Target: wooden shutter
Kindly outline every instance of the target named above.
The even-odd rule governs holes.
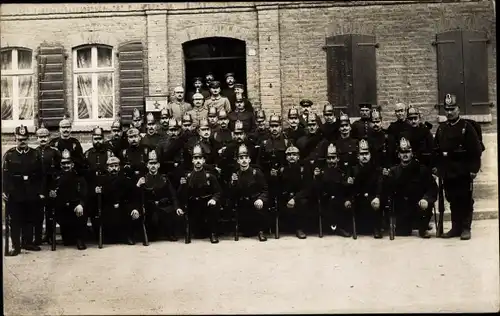
[[[364,103],[377,104],[377,84],[376,61],[376,47],[378,47],[375,36],[365,35],[356,35],[352,35],[352,51],[353,83],[353,104],[351,116],[359,116],[359,104]]]
[[[130,124],[132,120],[132,115],[134,108],[138,108],[143,114],[145,105],[144,92],[144,50],[142,42],[128,42],[119,46],[119,71],[120,111],[121,119],[123,124]]]
[[[490,114],[489,106],[488,81],[488,66],[487,37],[485,33],[472,31],[462,31],[463,64],[464,72],[464,98],[465,114],[470,115]]]
[[[444,115],[443,103],[445,95],[449,93],[456,95],[458,103],[460,107],[461,113],[465,113],[465,105],[463,66],[462,43],[462,35],[460,30],[441,33],[436,35],[437,57],[438,83],[438,96],[439,114]]]
[[[341,111],[347,114],[352,114],[349,110],[353,108],[353,87],[351,43],[351,35],[338,35],[326,38],[327,66],[327,85],[328,101],[333,105],[336,116],[338,116]]]
[[[38,62],[38,87],[39,91],[38,100],[38,111],[39,120],[43,121],[45,127],[50,128],[58,127],[60,121],[66,112],[65,76],[65,63],[64,48],[61,46],[53,46],[42,44],[38,49],[37,64]]]

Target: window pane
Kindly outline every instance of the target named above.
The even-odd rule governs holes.
[[[98,66],[99,68],[104,67],[112,67],[112,49],[107,48],[103,47],[99,47],[97,48],[98,58]]]
[[[77,49],[77,68],[89,68],[92,66],[91,57],[91,49],[90,47],[88,48]]]
[[[33,95],[33,77],[30,75],[27,75],[23,76],[19,76],[19,97],[22,98],[32,97]]]
[[[31,69],[32,67],[32,52],[28,50],[18,50],[18,68],[21,69]]]
[[[12,99],[2,99],[1,102],[1,120],[10,120],[14,119],[12,117],[13,114],[12,109]]]
[[[78,118],[81,119],[90,119],[92,114],[91,98],[89,97],[81,97],[83,98],[78,98]]]
[[[99,97],[98,100],[98,118],[113,118],[113,97],[105,96],[107,97]]]
[[[7,98],[12,98],[13,93],[12,78],[13,77],[1,77],[1,97],[2,99]]]
[[[33,119],[34,117],[34,108],[33,104],[34,104],[33,98],[22,98],[20,99],[19,100],[19,119],[22,120],[26,120]]]
[[[77,75],[77,96],[79,97],[83,96],[84,97],[91,97],[92,93],[92,79],[91,75],[83,74],[81,75]]]
[[[12,50],[6,50],[1,52],[1,69],[4,70],[11,70],[12,68]]]
[[[107,73],[103,74],[99,74],[98,77],[98,95],[101,96],[109,96],[114,94],[113,91],[113,78],[112,73]]]

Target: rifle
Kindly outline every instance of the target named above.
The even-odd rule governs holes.
[[[387,202],[386,208],[388,208],[389,220],[389,230],[390,240],[394,240],[395,233],[394,214],[394,199],[389,199],[388,204]]]
[[[234,240],[237,241],[239,240],[239,224],[238,209],[238,205],[237,200],[233,205],[233,209],[235,213],[235,233]]]
[[[149,242],[147,233],[145,225],[145,212],[146,214],[145,205],[144,190],[142,187],[141,192],[141,210],[142,220],[141,224],[143,233],[143,245],[145,246],[149,246]]]
[[[279,231],[279,208],[278,197],[276,193],[273,200],[274,206],[273,206],[275,213],[275,230],[274,235],[275,233],[275,239],[279,239],[280,238]],[[280,165],[276,158],[275,150],[273,146],[271,161],[271,169],[279,170],[280,169]]]
[[[355,208],[356,207],[352,206],[352,227],[353,233],[352,235],[354,240],[358,239],[357,238],[356,223]]]
[[[190,224],[189,220],[187,204],[185,206],[184,218],[185,220],[185,244],[187,244],[191,243],[191,237]]]
[[[10,252],[9,246],[10,230],[10,217],[7,207],[8,209],[8,204],[6,200],[5,202],[5,246],[5,256],[8,256]]]
[[[443,234],[443,224],[445,207],[444,202],[444,192],[443,181],[441,176],[439,176],[438,179],[438,186],[439,192],[438,199],[438,203],[439,219],[437,224],[436,233],[436,237],[441,237]]]
[[[51,208],[51,214],[52,220],[51,218],[52,231],[51,250],[51,251],[55,251],[56,249],[56,219],[55,208],[54,204],[56,203],[52,203]]]
[[[97,201],[98,215],[97,215],[99,223],[98,224],[98,247],[100,250],[103,246],[103,235],[102,228],[103,230],[102,215],[102,193],[98,193],[97,196]],[[100,179],[100,168],[99,170],[100,165],[99,152],[96,158],[96,162],[98,169],[96,172],[97,181]],[[96,182],[100,185],[99,181]]]

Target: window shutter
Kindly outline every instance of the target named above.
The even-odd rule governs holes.
[[[352,37],[353,83],[353,90],[354,94],[352,111],[354,116],[359,116],[359,104],[364,103],[377,104],[377,84],[376,61],[376,47],[378,47],[375,36],[353,34]]]
[[[338,35],[326,38],[327,66],[327,85],[328,101],[333,105],[336,116],[338,116],[341,111],[349,115],[353,114],[349,111],[353,108],[353,87],[351,43],[351,35]]]
[[[130,124],[132,121],[132,115],[134,108],[139,108],[143,113],[144,111],[144,51],[143,44],[140,42],[128,42],[119,46],[119,67],[120,107],[120,115],[123,124]]]
[[[438,95],[439,115],[444,115],[443,103],[445,95],[449,93],[455,94],[462,113],[465,113],[464,100],[464,87],[462,53],[462,39],[461,30],[441,33],[436,35],[437,57],[438,83]]]
[[[488,40],[486,34],[482,32],[470,31],[462,31],[463,58],[464,76],[464,96],[465,114],[470,115],[490,114],[489,106],[488,81],[488,57],[487,46]]]
[[[39,120],[43,121],[45,127],[50,128],[58,127],[59,122],[64,116],[66,112],[65,76],[65,63],[64,48],[60,46],[41,45],[38,49],[37,64],[38,62],[38,87],[39,91],[38,98],[38,114]]]

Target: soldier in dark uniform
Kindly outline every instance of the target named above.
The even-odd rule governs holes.
[[[39,152],[32,148],[28,147],[27,141],[29,137],[28,131],[26,127],[22,125],[15,128],[15,132],[17,145],[6,152],[3,159],[3,198],[6,203],[6,207],[7,213],[10,218],[10,224],[13,249],[8,255],[11,256],[17,256],[21,250],[21,235],[22,237],[22,247],[27,250],[40,251],[40,247],[34,244],[33,239],[33,234],[34,228],[40,219],[40,200],[45,198],[43,195],[41,166],[42,162]]]
[[[324,158],[326,153],[326,149],[328,145],[328,141],[324,138],[322,133],[319,128],[317,116],[314,112],[309,112],[307,123],[308,130],[306,135],[301,137],[297,142],[297,147],[299,148],[301,155],[301,161],[303,165],[307,164],[311,164],[312,170],[316,167],[322,167],[324,163]]]
[[[140,140],[139,129],[132,127],[127,132],[128,139],[129,143],[129,147],[123,150],[121,160],[123,173],[134,182],[145,174],[147,170],[146,165],[148,154],[148,148],[140,144]]]
[[[351,237],[350,228],[350,214],[345,207],[346,199],[348,198],[349,186],[353,184],[354,179],[350,177],[340,168],[339,159],[337,154],[337,150],[334,144],[330,144],[327,148],[326,159],[326,167],[322,170],[317,167],[314,171],[314,191],[320,193],[322,208],[322,213],[328,226],[332,229],[335,234],[344,237]]]
[[[371,156],[371,161],[378,167],[383,168],[383,174],[387,175],[389,170],[395,163],[393,159],[393,154],[395,150],[395,145],[394,141],[390,135],[382,128],[382,118],[381,114],[378,110],[374,109],[371,113],[371,127],[369,131],[367,136],[368,142],[370,146]]]
[[[407,120],[407,109],[405,103],[397,103],[395,106],[395,115],[397,119],[395,122],[391,122],[387,129],[387,133],[392,136],[396,143],[398,143],[402,133],[406,132],[410,127]]]
[[[204,99],[209,97],[209,95],[210,95],[208,90],[203,89],[203,84],[202,80],[204,80],[200,77],[194,77],[193,79],[193,83],[194,89],[193,89],[189,92],[188,93],[186,97],[186,102],[193,104],[193,98],[194,94],[199,93],[203,94]]]
[[[138,129],[141,136],[141,137],[145,135],[146,131],[146,127],[145,129],[143,118],[139,110],[140,109],[135,108],[133,111],[132,118],[132,127]]]
[[[299,113],[298,109],[294,107],[291,107],[288,111],[288,117],[289,127],[284,130],[284,135],[285,133],[286,138],[290,140],[292,144],[296,145],[298,139],[301,137],[306,135],[306,129],[300,124]]]
[[[226,73],[225,76],[226,85],[223,89],[221,93],[224,96],[229,100],[231,107],[232,112],[234,109],[234,104],[236,100],[235,91],[235,82],[234,73]]]
[[[97,196],[94,189],[97,186],[101,186],[103,178],[107,171],[107,165],[106,163],[109,157],[113,156],[113,153],[103,144],[103,132],[102,128],[98,127],[93,129],[92,139],[93,147],[90,148],[84,153],[86,170],[85,171],[85,179],[89,189],[87,193],[86,214],[91,220],[94,233],[98,233],[98,220],[96,220],[98,206],[97,201]]]
[[[416,159],[430,169],[434,168],[434,138],[430,129],[424,124],[420,123],[420,114],[417,108],[410,107],[408,110],[407,119],[409,127],[407,130],[403,131],[400,135],[404,136],[412,145],[413,155],[414,153],[414,159]]]
[[[358,162],[357,153],[358,147],[358,143],[355,139],[351,137],[351,127],[349,117],[345,114],[341,112],[339,118],[339,139],[335,143],[335,145],[339,159],[340,167],[347,177],[352,177],[352,169]]]
[[[307,203],[309,198],[311,186],[307,172],[304,167],[300,165],[299,161],[300,155],[299,149],[292,145],[287,148],[285,152],[287,164],[280,169],[279,176],[279,187],[281,190],[278,203],[279,203],[278,210],[285,223],[294,231],[299,239],[304,239],[307,237],[303,230],[303,226],[305,221],[305,214],[307,207]]]
[[[246,104],[245,100],[241,99],[242,94],[238,93],[236,97],[236,102],[234,103],[234,107],[233,111],[228,114],[229,122],[230,120],[230,129],[234,129],[234,123],[239,120],[239,121],[243,122],[245,132],[248,133],[255,130],[255,120],[253,111],[251,107]]]
[[[371,131],[371,112],[373,105],[364,103],[359,105],[361,118],[358,120],[352,123],[352,131],[351,133],[352,137],[358,140],[363,139],[367,139],[368,135]]]
[[[335,119],[334,112],[334,106],[329,103],[328,103],[324,105],[323,114],[325,121],[321,126],[320,128],[324,136],[330,143],[334,142],[338,139],[339,135],[339,122]]]
[[[307,99],[304,99],[300,101],[300,105],[302,108],[302,112],[299,118],[299,120],[301,127],[307,130],[308,122],[307,124],[307,119],[313,103],[312,101]]]
[[[443,235],[444,238],[456,237],[460,236],[462,240],[467,240],[471,238],[471,230],[473,207],[473,182],[481,166],[481,156],[482,150],[479,138],[473,126],[468,122],[460,118],[460,113],[455,94],[447,94],[444,101],[444,107],[448,121],[439,125],[435,135],[436,157],[439,177],[442,177],[443,181],[446,198],[450,203],[451,214],[452,218],[452,229]]]
[[[159,128],[158,133],[161,137],[159,138],[161,139],[165,137],[166,137],[168,130],[168,122],[169,120],[172,116],[170,110],[167,108],[165,108],[161,110],[160,115],[160,124]]]
[[[216,142],[217,146],[217,150],[219,150],[223,147],[227,146],[230,141],[231,143],[232,137],[232,133],[229,127],[229,121],[227,113],[223,108],[218,114],[218,126],[212,129],[212,134],[213,138]]]
[[[196,132],[196,127],[197,127],[194,123],[191,115],[186,113],[182,118],[181,122],[182,126],[182,132],[188,139],[193,137],[197,137]]]
[[[160,240],[165,234],[168,241],[176,241],[178,240],[175,234],[176,224],[178,220],[176,215],[180,215],[184,212],[180,207],[176,192],[168,178],[164,175],[159,173],[160,164],[155,151],[151,151],[148,156],[148,165],[147,163],[148,173],[144,176],[140,177],[136,185],[143,190],[144,200],[146,229],[152,241]]]
[[[244,231],[250,229],[256,228],[259,241],[266,241],[267,239],[263,231],[267,228],[268,218],[267,210],[268,206],[268,189],[264,174],[260,170],[250,166],[251,159],[249,151],[245,145],[241,144],[238,148],[237,155],[238,170],[231,175],[231,196],[237,204],[235,208],[238,213],[239,221]]]
[[[56,177],[53,182],[53,186],[49,190],[49,197],[55,198],[56,210],[56,219],[60,226],[61,235],[65,246],[76,244],[79,250],[84,250],[87,248],[84,242],[86,231],[87,218],[84,211],[87,192],[87,185],[84,177],[76,173],[74,169],[74,164],[69,150],[65,149],[62,153],[61,164],[61,171]]]
[[[235,96],[234,100],[236,101],[232,104],[232,108],[233,112],[236,107],[236,103],[240,103],[239,104],[243,103],[243,108],[247,111],[254,113],[254,108],[252,104],[248,99],[246,96],[244,88],[245,87],[241,84],[235,84]]]
[[[161,136],[157,133],[156,128],[156,123],[153,115],[150,111],[147,116],[147,131],[145,136],[141,138],[140,144],[148,148],[148,152],[152,150],[155,150],[160,140]]]
[[[113,152],[114,156],[119,157],[121,157],[121,154],[124,148],[128,147],[128,142],[126,136],[126,134],[122,134],[120,121],[117,120],[112,123],[111,130],[111,138],[105,142],[105,146],[106,146]]]
[[[430,169],[413,158],[412,148],[409,142],[402,136],[398,150],[401,163],[390,169],[389,176],[384,186],[385,194],[388,200],[386,201],[390,206],[396,217],[396,235],[411,236],[413,226],[418,227],[420,237],[425,238],[430,238],[427,228],[432,216],[432,208],[437,198],[437,186]]]
[[[210,72],[205,75],[205,84],[200,90],[200,91],[206,99],[210,98],[211,93],[210,92],[210,88],[211,82],[213,82],[215,80],[214,75]]]
[[[373,236],[378,239],[383,237],[381,231],[383,224],[383,211],[381,207],[382,181],[381,170],[376,165],[371,162],[370,151],[367,141],[363,139],[359,142],[358,157],[359,163],[353,169],[353,174],[354,182],[350,193],[350,197],[344,205],[348,208],[353,207],[356,220],[356,229],[358,234],[369,234],[373,231]]]
[[[218,158],[216,141],[211,137],[211,130],[209,126],[208,122],[206,118],[201,120],[198,129],[198,137],[191,138],[187,141],[185,151],[188,155],[186,158],[186,170],[192,169],[191,163],[192,159],[192,150],[197,143],[203,149],[204,157],[204,164],[207,163],[209,168],[214,168]]]
[[[213,130],[218,128],[218,118],[220,111],[219,111],[213,106],[212,106],[208,108],[207,117],[207,119],[209,123],[211,129]],[[224,114],[225,112],[227,117],[227,111],[224,109],[222,109]]]
[[[197,144],[192,148],[192,161],[193,169],[186,176],[181,178],[180,182],[179,195],[184,204],[187,205],[187,210],[189,213],[189,219],[192,231],[200,233],[200,235],[204,235],[202,230],[205,226],[205,221],[210,233],[210,239],[211,243],[219,243],[217,227],[219,218],[221,192],[221,188],[215,175],[205,168],[205,163],[204,152],[201,146]]]
[[[42,164],[41,167],[43,193],[42,191],[43,198],[41,201],[41,205],[40,218],[35,227],[35,245],[40,245],[43,241],[51,244],[52,238],[52,223],[53,219],[52,212],[54,206],[53,199],[49,199],[48,190],[55,175],[60,168],[61,153],[54,147],[50,147],[48,143],[50,132],[42,125],[36,132],[38,139],[39,145],[36,149],[40,156]],[[45,214],[46,232],[45,238],[42,240],[44,214]]]
[[[252,131],[248,133],[248,137],[256,144],[260,144],[263,140],[268,138],[269,136],[269,131],[266,126],[266,115],[264,111],[265,110],[257,110],[255,117],[256,124],[256,128]]]
[[[58,149],[62,153],[66,149],[70,152],[76,173],[83,172],[84,164],[84,160],[83,149],[78,139],[71,137],[71,122],[66,117],[61,120],[59,124],[60,136],[55,138],[50,141],[49,145]]]

